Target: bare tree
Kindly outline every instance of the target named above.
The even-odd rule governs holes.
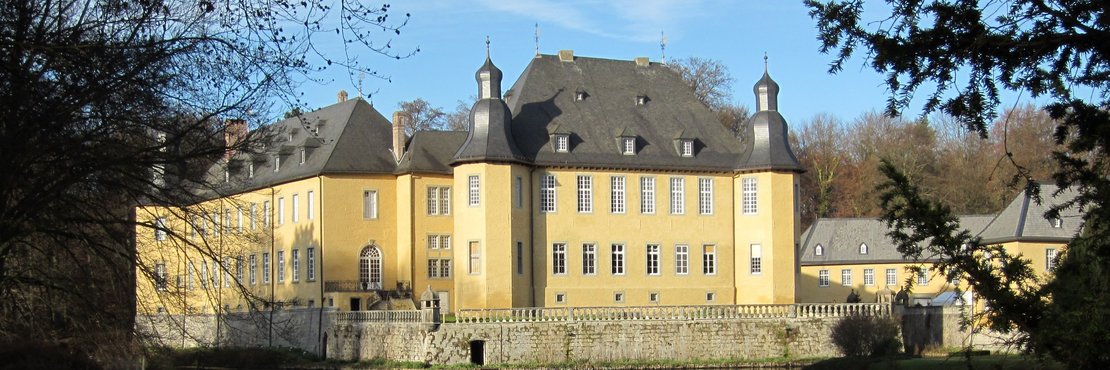
[[[455,110],[447,115],[447,129],[453,131],[465,131],[469,129],[469,117],[472,103],[467,103],[467,101],[459,100],[457,103]],[[472,102],[477,100],[476,96],[472,95],[469,100]]]
[[[731,98],[731,88],[733,79],[726,66],[720,61],[695,57],[690,57],[683,59],[677,59],[667,65],[677,71],[685,82],[693,89],[696,98],[712,110],[716,111],[728,103]]]
[[[408,115],[409,119],[406,123],[405,132],[410,135],[417,131],[438,130],[445,130],[447,127],[447,116],[441,108],[433,106],[422,98],[418,98],[411,101],[403,101],[398,103],[398,108],[403,112]]]
[[[830,114],[818,114],[794,129],[798,148],[796,152],[803,167],[807,169],[803,176],[804,193],[810,196],[802,200],[806,225],[816,218],[832,216],[836,200],[841,197],[836,194],[845,178],[844,173],[850,159],[842,148],[849,140],[841,121]]]

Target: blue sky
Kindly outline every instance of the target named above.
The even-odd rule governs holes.
[[[762,74],[764,52],[769,56],[770,74],[781,86],[779,110],[789,122],[800,123],[823,111],[849,121],[867,111],[881,110],[887,98],[882,76],[864,65],[860,58],[848,63],[837,76],[826,73],[832,57],[820,53],[814,23],[801,1],[647,0],[429,0],[391,3],[393,17],[411,13],[410,22],[391,43],[396,50],[420,49],[419,54],[398,61],[370,54],[361,61],[392,80],[365,79],[362,90],[372,94],[371,101],[387,118],[400,101],[422,98],[448,111],[477,92],[473,73],[484,62],[486,36],[490,36],[492,61],[505,73],[504,87],[511,86],[535,53],[534,25],[540,25],[539,52],[552,55],[563,49],[573,49],[576,55],[627,60],[646,55],[653,61],[660,60],[660,32],[666,33],[666,58],[698,57],[723,61],[734,78],[732,100],[754,108],[752,86]],[[301,87],[304,103],[314,109],[334,103],[337,90],[345,89],[355,97],[358,85],[342,70],[332,69],[324,83],[308,82]],[[915,116],[920,113],[919,105],[906,115]]]

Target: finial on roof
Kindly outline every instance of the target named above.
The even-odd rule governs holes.
[[[665,48],[667,43],[667,39],[665,35],[664,31],[661,30],[661,37],[660,41],[661,55],[660,63],[666,63],[665,58]]]
[[[763,59],[764,59],[765,67],[765,73],[769,72],[768,71],[768,55],[766,51],[765,51]]]
[[[487,34],[486,39],[486,43],[487,59],[490,58],[490,38]]]
[[[534,37],[535,39],[535,55],[538,56],[540,55],[540,48],[539,41],[540,29],[537,22],[535,25]]]

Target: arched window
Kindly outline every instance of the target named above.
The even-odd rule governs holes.
[[[868,252],[868,247],[865,243],[861,243],[859,247],[859,253],[862,254],[867,254]]]
[[[378,290],[382,289],[382,264],[381,251],[376,247],[372,246],[368,246],[363,248],[360,254],[359,272],[360,280],[360,288],[364,290]]]
[[[824,253],[824,249],[822,245],[818,244],[815,248],[814,250],[814,254],[817,256],[822,256]]]

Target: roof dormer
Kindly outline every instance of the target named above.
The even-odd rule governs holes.
[[[693,158],[695,153],[695,140],[692,136],[687,134],[685,130],[684,130],[674,137],[674,144],[676,152],[680,157]]]

